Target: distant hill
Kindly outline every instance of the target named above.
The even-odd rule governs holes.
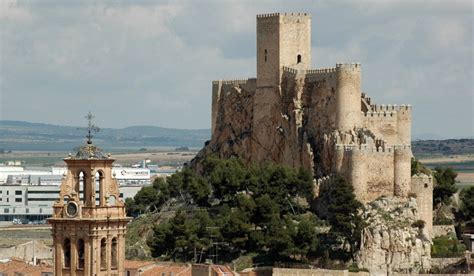
[[[210,129],[194,129],[196,130],[166,128],[154,126],[133,126],[119,129],[109,128],[103,128],[95,135],[94,140],[95,144],[108,150],[136,149],[145,148],[168,147],[174,148],[181,147],[201,148],[206,140],[210,139],[211,133]],[[19,121],[14,121],[0,120],[0,149],[9,150],[54,151],[70,151],[75,147],[84,144],[85,140],[85,131],[72,126],[65,126]],[[417,140],[412,142],[413,153],[416,155],[433,154],[453,154],[474,153],[474,139],[447,139],[445,140]]]
[[[210,129],[177,129],[152,126],[133,126],[121,129],[103,128],[94,136],[94,144],[109,149],[133,149],[159,147],[194,147],[199,148],[203,146],[204,142],[210,138]],[[9,150],[65,151],[69,151],[75,147],[85,143],[85,130],[78,130],[77,127],[15,121],[0,120],[0,149]]]
[[[474,154],[474,139],[448,139],[444,140],[420,140],[412,142],[412,151],[415,156],[424,155],[428,155],[439,154],[443,155],[464,154]]]

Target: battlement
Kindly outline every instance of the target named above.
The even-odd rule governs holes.
[[[257,19],[264,18],[276,17],[283,16],[299,16],[310,17],[312,16],[308,13],[271,13],[267,14],[259,14],[255,17],[257,17]]]
[[[417,179],[431,182],[433,178],[431,175],[427,175],[423,173],[419,173],[414,175],[413,174],[412,179]]]
[[[380,147],[371,146],[367,144],[353,145],[355,144],[346,145],[348,144],[336,144],[335,146],[336,150],[340,150],[348,152],[360,151],[367,152],[372,152],[389,153],[393,152],[392,148],[390,147],[384,147],[378,146]]]
[[[395,117],[397,113],[396,111],[369,111],[365,113],[364,112],[364,117]]]
[[[411,145],[395,145],[393,146],[394,150],[411,150]]]
[[[218,85],[220,83],[223,85],[234,85],[245,84],[251,81],[256,81],[256,79],[254,78],[249,78],[245,79],[240,79],[222,80],[218,80],[212,81],[213,86],[214,85]]]
[[[392,153],[396,151],[403,150],[407,150],[405,151],[411,150],[411,146],[409,145],[404,145],[384,146],[385,147],[379,146],[377,147],[366,144],[355,145],[353,144],[348,145],[346,144],[335,144],[335,149],[340,151],[351,152],[358,151],[369,152],[388,153]]]
[[[399,106],[397,105],[386,105],[382,104],[380,105],[374,104],[372,105],[371,106],[372,110],[380,112],[400,111],[405,110],[410,111],[412,110],[412,106],[403,104]]]
[[[283,66],[283,72],[294,74],[296,75],[299,71],[298,69],[293,68],[285,66]]]
[[[305,74],[314,74],[331,73],[336,72],[336,67],[331,67],[333,68],[324,68],[314,69],[306,70]]]
[[[320,68],[305,70],[305,74],[309,75],[313,74],[317,74],[332,73],[337,72],[338,68],[344,68],[359,69],[361,68],[361,64],[359,63],[338,63],[337,62],[336,67],[322,68]]]
[[[336,68],[345,68],[356,69],[360,69],[361,67],[361,63],[336,63]]]

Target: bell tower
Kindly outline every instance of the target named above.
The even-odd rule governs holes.
[[[87,144],[81,147],[75,155],[70,155],[63,159],[67,165],[67,170],[63,177],[60,189],[59,199],[53,205],[53,217],[47,220],[52,226],[54,253],[54,275],[115,275],[119,276],[124,275],[125,243],[126,224],[131,220],[126,215],[124,202],[119,198],[119,186],[112,172],[112,165],[114,161],[109,155],[105,155],[100,149],[93,145],[91,131],[99,131],[91,122],[93,116],[89,113],[86,117],[89,121]]]

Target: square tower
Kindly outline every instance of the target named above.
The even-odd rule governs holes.
[[[111,275],[124,276],[125,244],[126,225],[130,220],[126,215],[124,202],[119,198],[119,185],[113,174],[112,169],[114,160],[88,141],[87,145],[81,147],[75,156],[71,155],[63,160],[67,163],[67,171],[64,175],[60,189],[59,198],[53,205],[53,216],[47,220],[52,226],[54,253],[54,276],[84,276],[89,275],[102,276]]]
[[[283,66],[306,70],[310,68],[311,64],[311,15],[306,13],[275,13],[273,14],[267,14],[257,15],[257,87],[272,87],[280,85],[282,70]]]

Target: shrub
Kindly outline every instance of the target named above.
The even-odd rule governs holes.
[[[421,220],[419,220],[415,221],[412,225],[412,227],[416,227],[420,229],[420,230],[424,228],[425,226],[425,221]]]
[[[434,221],[434,225],[450,225],[454,224],[454,221],[452,219],[444,218],[439,218]]]
[[[443,258],[462,257],[466,249],[465,245],[461,244],[457,239],[453,239],[448,236],[441,236],[433,239],[433,244],[431,250],[431,256],[434,258]]]

